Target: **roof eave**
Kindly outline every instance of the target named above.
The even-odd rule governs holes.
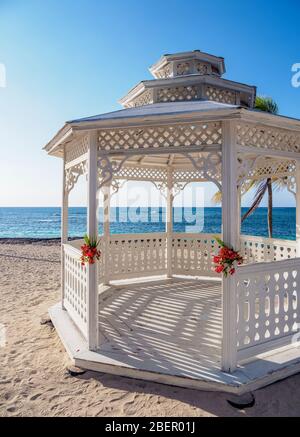
[[[282,115],[274,114],[269,113],[258,110],[252,109],[241,108],[241,117],[244,121],[255,122],[275,127],[280,128],[286,129],[295,130],[300,132],[300,119],[298,119]]]
[[[63,146],[65,142],[69,142],[70,141],[73,134],[73,129],[70,123],[66,123],[43,148],[49,155],[58,156],[62,155],[61,154],[62,146]]]

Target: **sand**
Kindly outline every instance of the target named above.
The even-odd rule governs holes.
[[[7,341],[5,346],[0,347],[0,416],[246,416],[300,416],[300,374],[255,392],[255,406],[242,410],[237,410],[228,404],[229,395],[184,389],[88,371],[83,375],[74,377],[70,376],[66,369],[69,363],[68,357],[53,327],[39,324],[41,317],[46,314],[48,308],[59,300],[60,286],[60,249],[56,241],[51,244],[15,244],[1,242],[0,247],[0,323],[5,326]]]

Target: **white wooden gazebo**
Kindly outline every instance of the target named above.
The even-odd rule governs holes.
[[[118,111],[67,122],[45,147],[48,154],[63,158],[62,249],[62,303],[50,309],[50,315],[69,353],[77,365],[85,368],[191,387],[240,391],[266,384],[300,370],[300,351],[292,343],[293,335],[298,332],[299,315],[300,269],[299,246],[300,198],[295,188],[299,186],[300,121],[253,110],[256,88],[221,78],[225,70],[224,59],[197,51],[162,56],[150,69],[155,79],[138,83],[120,102],[124,108]],[[241,252],[246,261],[233,276],[224,279],[213,271],[212,256],[219,250],[214,235],[199,233],[175,233],[172,228],[173,198],[187,183],[211,181],[222,191],[222,240]],[[284,178],[287,188],[295,194],[297,205],[297,242],[240,235],[240,197],[249,181],[267,178]],[[166,232],[141,234],[110,234],[110,199],[122,180],[151,181],[166,195]],[[88,196],[87,213],[87,234],[94,237],[98,235],[97,213],[99,192],[104,195],[104,217],[103,234],[100,238],[102,257],[96,264],[83,267],[80,262],[80,240],[68,241],[68,195],[81,175],[86,175]]]

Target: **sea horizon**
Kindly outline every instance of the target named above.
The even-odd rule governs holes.
[[[44,239],[59,238],[61,230],[61,207],[20,207],[0,207],[0,238],[16,238]],[[111,234],[165,232],[165,207],[111,207]],[[221,206],[213,206],[198,208],[185,206],[187,207],[174,207],[174,213],[173,228],[174,232],[213,233],[221,233]],[[273,207],[273,237],[282,239],[295,240],[296,234],[296,207]],[[241,234],[268,237],[267,213],[267,207],[259,207],[253,214],[242,223]],[[77,207],[71,206],[69,210],[69,237],[73,238],[82,236],[86,231],[86,207]],[[102,208],[99,208],[99,233],[102,233]],[[248,210],[244,206],[241,210],[241,215]]]

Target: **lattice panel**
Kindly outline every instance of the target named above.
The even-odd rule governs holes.
[[[163,148],[187,146],[222,145],[222,130],[220,122],[209,122],[207,123],[200,123],[164,126],[137,128],[111,129],[107,129],[99,131],[99,150],[123,150],[134,149]]]
[[[249,348],[248,356],[251,356],[251,347],[274,340],[285,337],[296,332],[299,321],[299,280],[300,276],[299,263],[295,260],[289,260],[270,264],[265,266],[254,272],[247,273],[244,269],[247,270],[247,266],[238,270],[237,277],[237,294],[238,316],[237,332],[238,342],[238,350]]]
[[[169,64],[167,64],[158,71],[155,74],[157,78],[166,78],[171,77],[171,65]]]
[[[147,90],[124,106],[128,108],[131,107],[136,107],[151,104],[153,103],[153,90]]]
[[[200,62],[196,62],[195,66],[196,68],[197,73],[200,74],[207,74],[208,72],[208,65],[204,63]]]
[[[109,256],[110,276],[113,279],[118,279],[143,275],[163,273],[166,269],[166,234],[156,234],[154,236],[150,234],[130,235],[112,235],[110,241],[110,252]]]
[[[239,155],[238,160],[238,169],[239,179],[240,183],[249,180],[256,180],[263,179],[270,176],[273,177],[275,176],[279,178],[285,177],[289,177],[295,175],[296,171],[296,165],[294,160],[289,160],[261,157],[256,157],[256,158]]]
[[[271,239],[260,237],[244,236],[240,237],[241,248],[241,252],[247,263],[259,262],[278,261],[295,258],[297,255],[296,246],[296,242],[294,241],[275,239]]]
[[[128,166],[128,167],[124,165],[118,172],[114,173],[114,178],[118,179],[135,180],[139,180],[162,181],[167,181],[167,170],[163,168],[155,167],[138,167]]]
[[[206,86],[205,89],[205,97],[210,100],[223,103],[232,104],[236,104],[236,92],[234,91],[212,86]]]
[[[241,123],[237,125],[237,143],[242,146],[247,146],[260,148],[294,152],[300,152],[300,133],[289,131],[285,129],[270,127],[264,127],[253,124]]]
[[[180,76],[181,75],[185,75],[190,73],[191,68],[191,64],[187,62],[180,62],[182,63],[178,63],[176,67],[176,75]]]
[[[158,102],[166,102],[183,101],[196,100],[200,98],[198,94],[198,90],[196,86],[183,86],[179,87],[176,87],[162,88],[158,90]]]
[[[198,168],[188,169],[179,169],[175,168],[173,172],[173,178],[174,182],[190,182],[200,180],[208,180],[212,179],[216,180],[221,181],[222,176],[221,171],[221,157],[218,153],[210,154],[203,153],[200,159],[200,164],[198,161],[197,164]],[[216,159],[214,162],[214,155]]]
[[[87,335],[87,274],[86,267],[81,265],[80,258],[80,252],[76,253],[71,250],[69,252],[65,245],[64,252],[64,272],[65,270],[64,277],[65,286],[64,293],[64,305],[73,321],[85,336]]]
[[[218,252],[219,246],[213,234],[173,234],[172,245],[172,270],[174,274],[182,274],[199,276],[203,275],[210,276],[218,276],[218,274],[214,272],[213,268],[212,257]]]
[[[86,154],[88,150],[88,137],[86,136],[72,142],[66,146],[66,163],[68,163]]]

